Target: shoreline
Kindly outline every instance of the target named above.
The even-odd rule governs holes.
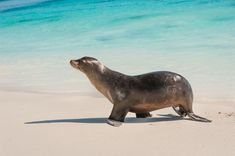
[[[25,89],[7,88],[2,89],[1,87],[0,92],[18,93],[32,94],[51,95],[56,95],[77,96],[98,97],[96,98],[105,98],[102,94],[98,92],[95,88],[88,91],[87,90],[85,91],[78,90],[64,91],[47,90],[43,90],[29,89]],[[207,98],[206,96],[202,97],[197,96],[195,97],[194,98],[194,102],[199,103],[221,103],[230,104],[235,106],[235,98],[223,97],[216,98],[212,97]]]

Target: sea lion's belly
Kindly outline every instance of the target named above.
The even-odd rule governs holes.
[[[145,103],[146,104],[138,104],[134,106],[133,105],[130,109],[130,112],[141,113],[145,112],[149,112],[153,111],[157,109],[161,109],[153,104],[149,104]]]
[[[130,112],[140,113],[149,112],[160,109],[168,107],[173,106],[173,104],[167,103],[140,103],[142,104],[137,104],[130,107]]]
[[[135,94],[133,94],[130,98],[132,102],[132,103],[130,106],[130,110],[131,112],[140,113],[149,112],[160,109],[170,107],[175,107],[179,105],[185,98],[182,94],[181,90],[177,90],[173,91],[167,87],[168,88],[162,88],[162,89],[151,92],[139,92]]]

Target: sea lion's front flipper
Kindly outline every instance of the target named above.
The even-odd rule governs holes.
[[[113,120],[109,119],[107,119],[107,123],[112,126],[117,127],[121,126],[123,122]]]
[[[108,119],[107,122],[109,124],[113,126],[118,127],[123,123],[126,116],[128,112],[128,108],[125,107],[125,105],[119,104],[118,105],[114,104],[111,114]]]
[[[136,117],[138,118],[142,118],[153,117],[151,116],[153,115],[148,112],[144,113],[136,113]]]

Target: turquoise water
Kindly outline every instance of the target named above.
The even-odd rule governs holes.
[[[198,0],[196,1],[184,0],[83,0],[5,0],[0,2],[0,89],[5,90],[33,91],[38,92],[93,92],[94,90],[91,86],[86,78],[80,73],[71,68],[67,61],[72,58],[79,58],[86,55],[96,57],[109,67],[127,74],[138,74],[158,70],[170,70],[184,75],[191,83],[195,93],[195,97],[199,99],[235,101],[235,24],[235,1],[231,0]]]

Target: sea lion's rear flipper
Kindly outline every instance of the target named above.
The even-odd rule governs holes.
[[[142,118],[153,117],[151,116],[153,115],[148,112],[144,113],[136,113],[136,117],[138,118]]]
[[[190,119],[197,121],[204,122],[212,122],[212,120],[207,119],[203,117],[201,117],[197,115],[196,115],[193,113],[189,113],[186,115],[188,115]]]
[[[176,113],[182,117],[185,117],[187,114],[183,108],[184,107],[178,106],[180,107],[172,107]]]

